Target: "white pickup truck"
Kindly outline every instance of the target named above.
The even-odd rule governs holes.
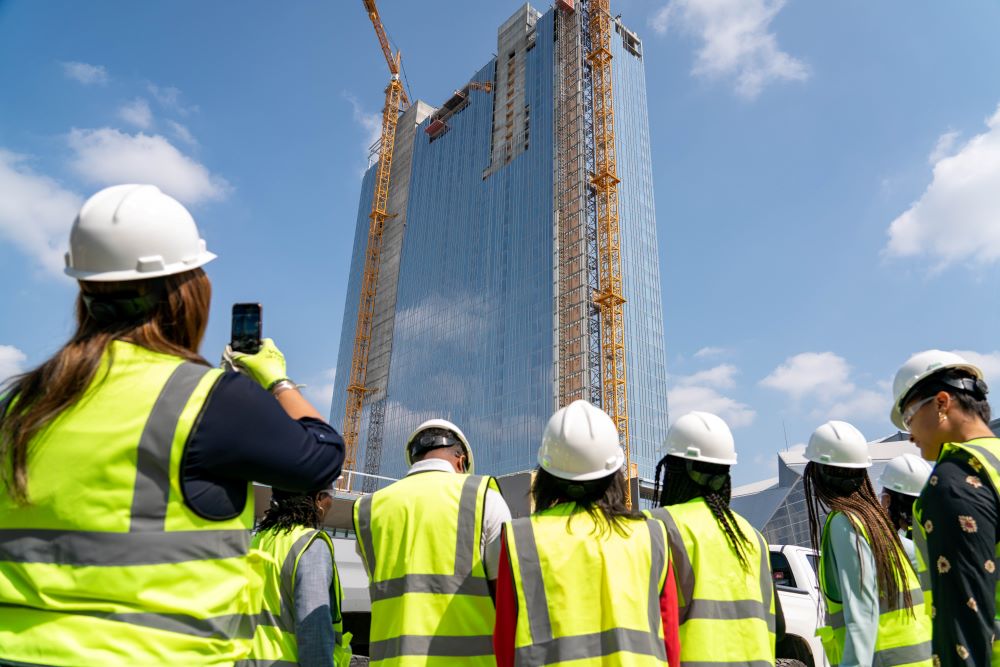
[[[773,577],[785,621],[785,638],[777,645],[777,659],[802,661],[807,667],[829,667],[821,642],[815,634],[817,628],[824,623],[824,610],[817,577],[819,557],[813,549],[788,545],[770,545],[770,559]]]

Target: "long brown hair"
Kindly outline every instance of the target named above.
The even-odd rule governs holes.
[[[860,523],[867,535],[875,563],[879,596],[886,601],[890,610],[898,610],[901,595],[904,607],[912,613],[912,598],[909,590],[905,585],[905,573],[910,564],[903,557],[903,549],[896,530],[878,499],[865,469],[848,469],[809,462],[803,476],[812,547],[820,552],[822,527],[820,521],[823,512],[842,512]],[[858,552],[860,562],[860,544],[857,544]]]
[[[606,537],[613,530],[624,537],[630,533],[625,519],[639,516],[627,507],[625,502],[627,482],[622,474],[616,473],[594,480],[576,482],[558,478],[538,467],[532,484],[531,491],[536,513],[564,502],[574,502],[589,514],[595,523],[594,534],[600,537]],[[571,515],[567,521],[573,520]]]
[[[177,356],[192,362],[210,365],[197,353],[207,325],[212,286],[203,270],[198,268],[184,273],[139,281],[121,282],[80,282],[80,292],[76,301],[76,331],[69,341],[49,359],[36,368],[11,379],[6,390],[0,393],[10,398],[5,415],[0,414],[0,482],[18,504],[28,504],[27,461],[29,442],[54,418],[77,401],[93,381],[105,352],[112,340],[123,340],[153,351]],[[145,313],[132,317],[96,317],[86,303],[124,297],[150,297],[151,307]]]

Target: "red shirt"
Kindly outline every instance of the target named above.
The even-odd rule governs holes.
[[[494,633],[494,649],[498,667],[512,667],[515,663],[515,638],[518,610],[514,591],[512,570],[510,564],[506,542],[506,532],[501,534],[501,548],[499,573],[496,588],[496,623]],[[672,562],[668,566],[666,580],[660,598],[660,607],[666,653],[670,667],[680,667],[680,645],[678,624],[679,620],[676,590]]]

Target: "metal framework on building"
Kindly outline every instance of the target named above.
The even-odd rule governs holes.
[[[599,284],[599,290],[592,296],[600,311],[603,408],[611,417],[618,429],[625,454],[626,475],[631,476],[627,398],[625,331],[623,309],[625,303],[621,265],[621,241],[618,202],[618,183],[616,160],[612,73],[612,19],[608,0],[589,0],[587,4],[590,47],[587,57],[591,67],[593,112],[594,166],[592,181],[595,190]],[[631,484],[627,487],[626,502],[631,505]]]
[[[556,127],[557,136],[556,183],[557,300],[558,315],[557,402],[560,407],[579,399],[590,400],[599,396],[599,384],[593,385],[589,373],[589,311],[594,309],[590,299],[589,269],[592,262],[588,256],[587,216],[587,192],[589,188],[586,177],[588,147],[584,133],[584,92],[580,84],[583,78],[583,49],[579,17],[569,11],[557,11],[556,20],[558,57]]]
[[[371,20],[391,74],[391,79],[385,90],[385,95],[377,172],[371,210],[364,268],[356,326],[350,378],[346,389],[347,395],[343,433],[346,452],[344,470],[356,470],[358,438],[365,396],[369,389],[366,384],[368,359],[372,333],[372,327],[381,256],[383,229],[389,215],[387,208],[394,143],[399,114],[410,105],[400,79],[401,53],[393,53],[374,0],[362,0]]]

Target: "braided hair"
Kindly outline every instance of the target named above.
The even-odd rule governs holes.
[[[913,505],[916,499],[915,497],[897,492],[890,489],[884,489],[883,492],[889,499],[888,513],[891,521],[898,529],[906,531],[909,538],[912,532],[912,527]]]
[[[316,503],[318,496],[326,491],[293,494],[275,489],[272,493],[269,507],[255,526],[256,531],[274,530],[280,533],[289,532],[298,526],[318,527],[320,518]]]
[[[903,549],[895,528],[880,503],[864,468],[844,468],[809,462],[805,469],[803,477],[812,547],[820,552],[822,527],[820,522],[822,514],[828,512],[842,512],[848,515],[862,526],[867,536],[875,562],[877,583],[880,596],[886,601],[890,610],[899,610],[899,600],[902,595],[903,605],[913,615],[913,603],[909,588],[900,585],[907,567],[911,567],[908,562],[904,562]],[[860,542],[857,546],[860,562]]]
[[[703,498],[716,520],[719,526],[724,532],[744,571],[749,571],[750,567],[747,557],[747,552],[750,542],[741,529],[729,505],[731,497],[731,478],[729,474],[729,466],[686,460],[680,457],[668,455],[662,458],[656,466],[655,477],[654,496],[658,495],[660,505],[667,506],[684,503],[696,498]],[[661,485],[661,470],[664,481]]]

